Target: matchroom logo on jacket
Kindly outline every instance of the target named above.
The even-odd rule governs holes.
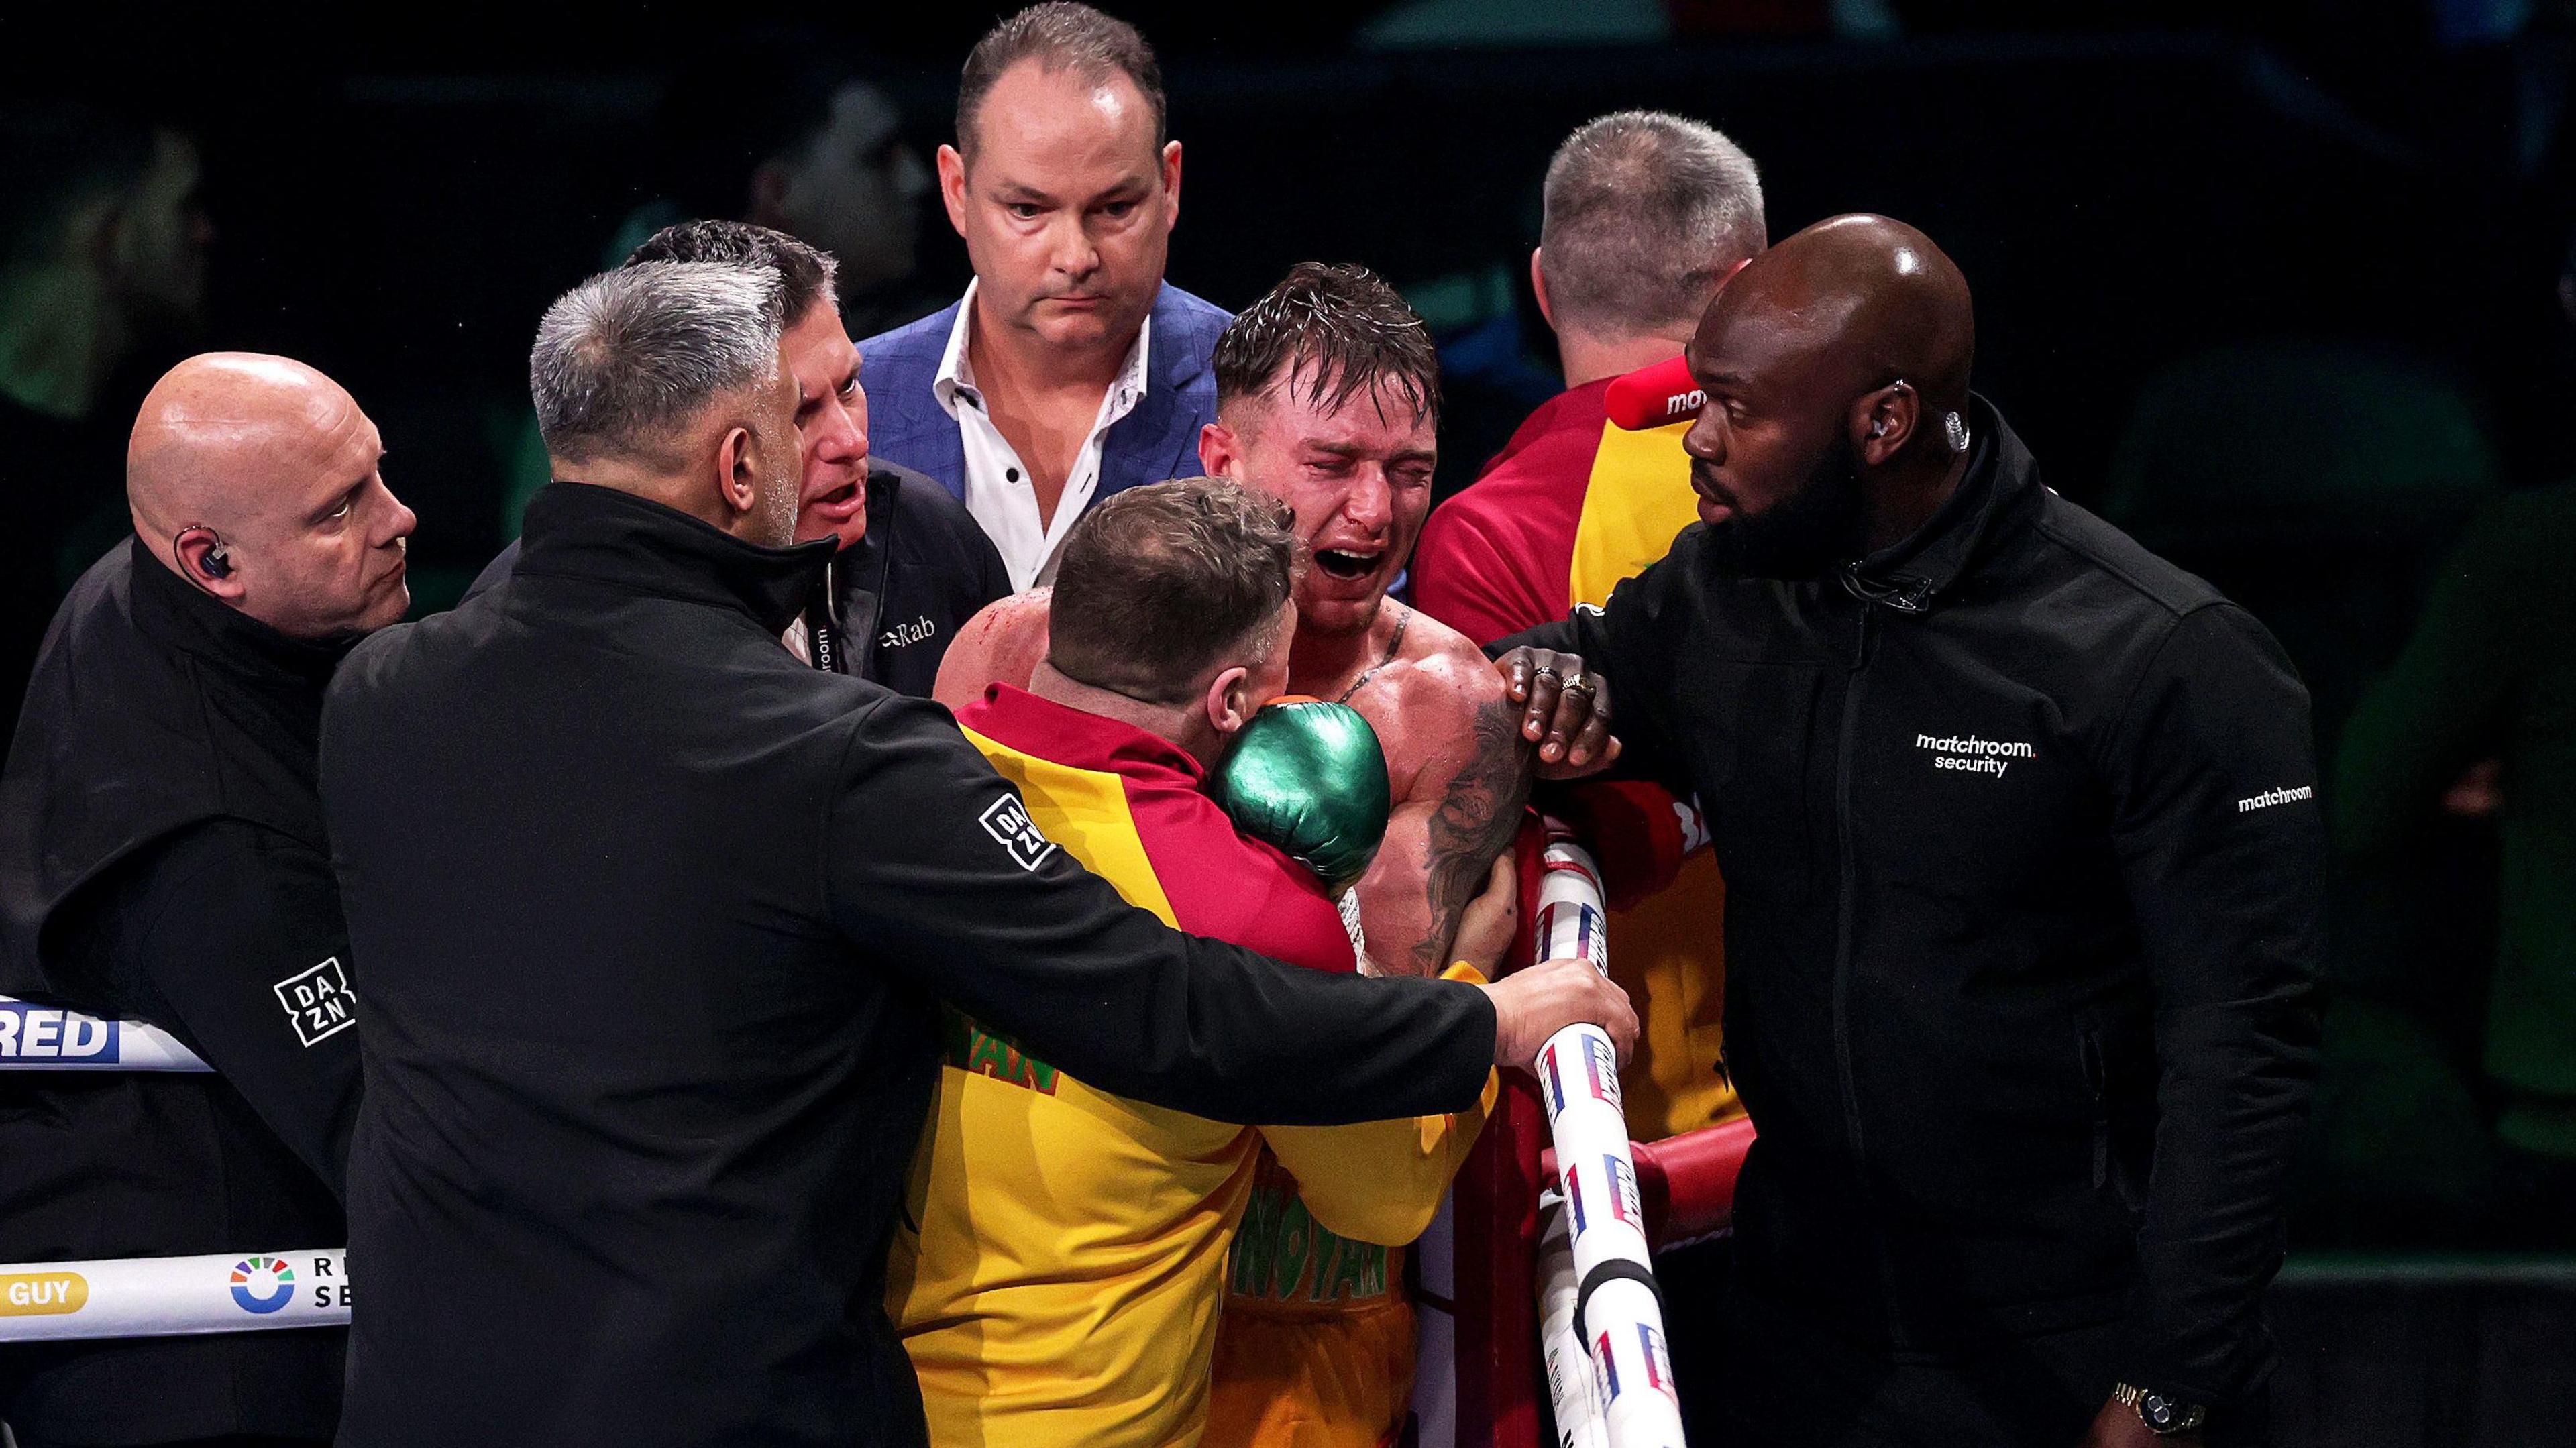
[[[1941,737],[1918,733],[1915,743],[1917,749],[1935,752],[1934,768],[1991,775],[1999,778],[2005,774],[2010,761],[2035,758],[2033,746],[2029,742],[1990,740],[1973,735]]]
[[[2274,788],[2249,797],[2239,799],[2236,803],[2237,812],[2241,814],[2282,804],[2313,799],[2315,792],[2313,786]]]

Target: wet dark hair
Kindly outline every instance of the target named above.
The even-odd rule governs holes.
[[[972,156],[976,116],[998,78],[1022,60],[1036,59],[1049,71],[1069,70],[1087,78],[1121,73],[1134,83],[1147,102],[1153,118],[1154,147],[1158,155],[1168,139],[1167,108],[1159,66],[1152,48],[1134,26],[1074,0],[1050,0],[1021,10],[994,26],[971,51],[962,70],[956,108],[956,143],[962,154]]]
[[[827,253],[781,231],[749,223],[723,220],[701,220],[667,226],[642,242],[620,265],[629,267],[650,262],[708,262],[770,269],[780,278],[785,322],[790,328],[800,323],[816,303],[831,300],[836,263]]]
[[[1441,405],[1437,355],[1426,326],[1394,290],[1364,266],[1299,263],[1277,286],[1238,315],[1222,334],[1212,354],[1220,415],[1234,401],[1263,396],[1278,388],[1303,389],[1304,400],[1327,411],[1337,410],[1365,389],[1382,410],[1389,399],[1400,400],[1420,416],[1436,420]]]

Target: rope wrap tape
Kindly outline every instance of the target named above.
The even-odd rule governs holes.
[[[1567,1216],[1560,1202],[1549,1201],[1542,1205],[1542,1233],[1536,1260],[1543,1364],[1557,1431],[1557,1448],[1608,1448],[1607,1427],[1602,1415],[1597,1376],[1578,1316],[1582,1302],[1581,1281],[1574,1269]]]
[[[206,1063],[168,1032],[141,1022],[97,1017],[60,1007],[49,1007],[0,995],[0,1071],[211,1072]]]
[[[1586,1331],[1599,1380],[1598,1390],[1612,1448],[1683,1448],[1683,1435],[1668,1353],[1662,1329],[1660,1303],[1649,1279],[1618,1275],[1596,1282],[1585,1303]]]
[[[1549,1037],[1533,1063],[1553,1139],[1561,1206],[1546,1225],[1539,1266],[1542,1345],[1563,1448],[1684,1448],[1679,1413],[1616,1068],[1615,1046],[1598,1026],[1578,1024]],[[1605,891],[1590,853],[1557,833],[1545,848],[1533,933],[1537,959],[1579,958],[1608,974]],[[1566,1370],[1588,1362],[1589,1375]]]
[[[152,1337],[348,1325],[350,1288],[344,1248],[293,1251],[0,1265],[0,1342]]]

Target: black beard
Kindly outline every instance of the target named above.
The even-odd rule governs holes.
[[[1820,461],[1797,491],[1762,514],[1738,513],[1708,528],[1708,562],[1713,570],[1725,576],[1800,581],[1816,579],[1859,550],[1864,512],[1856,455],[1847,439],[1837,439],[1835,447]]]

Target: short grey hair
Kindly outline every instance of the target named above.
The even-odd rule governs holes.
[[[667,463],[671,437],[719,396],[764,384],[776,376],[784,317],[784,286],[776,269],[718,263],[646,262],[595,275],[558,299],[540,321],[530,363],[530,386],[540,432],[549,453],[576,464],[609,457]]]
[[[1541,263],[1552,312],[1562,327],[1609,336],[1690,331],[1731,269],[1768,245],[1763,199],[1756,165],[1742,149],[1715,128],[1671,113],[1636,110],[1605,115],[1578,128],[1557,151],[1545,176]]]

